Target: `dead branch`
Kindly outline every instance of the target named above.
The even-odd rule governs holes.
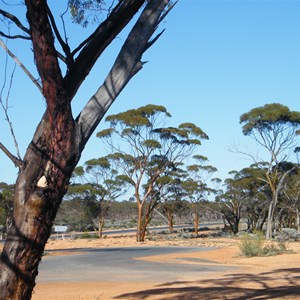
[[[21,39],[30,40],[31,38],[26,36],[20,35],[8,35],[1,31],[0,32],[0,36],[7,37],[5,38],[12,39]]]
[[[0,14],[2,15],[13,22],[14,24],[22,30],[29,35],[29,40],[30,38],[30,33],[29,29],[24,26],[17,17],[1,9],[0,10]]]
[[[47,6],[48,14],[53,30],[54,31],[58,41],[60,44],[66,56],[66,58],[67,59],[63,60],[68,66],[72,64],[73,62],[73,56],[71,55],[71,51],[69,45],[66,43],[65,43],[60,34],[56,24],[55,20],[51,11],[48,5]],[[61,54],[59,57],[63,57]]]
[[[38,82],[30,72],[22,63],[7,47],[4,42],[0,39],[0,45],[6,52],[9,56],[13,58],[13,59],[16,63],[16,64],[20,66],[21,68],[25,73],[32,81],[34,83],[41,93],[42,93],[42,88]]]
[[[22,160],[15,156],[0,142],[0,148],[14,164],[16,167],[21,168],[22,168],[24,163],[23,162]]]
[[[20,168],[23,164],[22,160],[21,159],[19,148],[17,141],[12,124],[9,117],[8,110],[9,106],[8,105],[10,94],[12,87],[13,80],[16,67],[16,63],[15,65],[11,75],[8,87],[7,96],[6,94],[5,104],[2,96],[6,87],[7,62],[7,58],[8,56],[6,54],[6,59],[4,67],[5,76],[3,84],[0,93],[0,104],[4,112],[6,121],[8,122],[8,125],[13,139],[17,153],[17,157],[15,156],[1,143],[0,147],[3,152],[10,158],[15,165],[15,166]]]

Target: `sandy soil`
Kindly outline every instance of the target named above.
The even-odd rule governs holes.
[[[33,300],[71,300],[75,299],[82,300],[99,299],[103,300],[110,299],[144,299],[148,300],[161,299],[177,300],[204,299],[296,299],[300,299],[300,242],[292,242],[288,244],[288,249],[294,253],[267,257],[256,257],[250,258],[242,257],[238,246],[239,240],[231,238],[200,238],[188,240],[158,241],[147,241],[143,243],[136,243],[133,236],[114,236],[99,240],[50,240],[45,249],[64,249],[63,255],[68,255],[68,248],[98,247],[151,246],[176,246],[187,246],[216,247],[217,249],[200,252],[147,257],[141,259],[165,263],[188,263],[187,258],[199,258],[212,261],[212,264],[216,263],[240,267],[234,271],[211,273],[199,273],[197,276],[184,281],[168,282],[103,282],[77,283],[38,283],[34,291]]]

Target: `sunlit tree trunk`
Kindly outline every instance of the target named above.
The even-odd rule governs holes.
[[[66,110],[62,115],[58,112],[51,121],[52,116],[46,114],[36,132],[33,140],[28,149],[24,159],[24,167],[20,169],[20,172],[16,183],[13,221],[11,226],[8,230],[7,242],[5,244],[1,257],[1,265],[0,284],[6,283],[6,287],[0,290],[0,299],[29,299],[35,284],[35,279],[38,273],[38,265],[42,256],[46,242],[51,232],[53,221],[60,203],[66,191],[71,174],[79,158],[78,148],[75,142],[76,131],[70,110]],[[53,122],[61,126],[53,127]]]
[[[144,52],[156,41],[159,36],[150,40],[158,26],[169,10],[165,11],[169,0],[153,0],[149,1],[139,0],[118,1],[117,9],[113,9],[108,22],[103,22],[82,49],[64,77],[60,68],[52,27],[53,23],[50,24],[49,9],[46,0],[25,0],[27,11],[27,19],[29,24],[35,63],[42,83],[42,90],[47,108],[22,161],[18,163],[19,173],[15,186],[14,211],[11,225],[8,229],[8,236],[1,255],[0,270],[0,299],[12,299],[25,300],[30,299],[38,271],[38,266],[42,256],[46,242],[50,235],[56,213],[68,186],[71,175],[80,158],[81,153],[90,137],[110,106],[130,80],[143,66],[141,59]],[[123,46],[103,84],[83,108],[78,117],[74,120],[71,110],[71,101],[82,83],[103,51],[130,21],[143,5],[145,6],[125,41]],[[26,112],[24,119],[29,118]]]
[[[138,204],[138,208],[137,223],[136,242],[140,242],[144,241],[142,239],[142,216],[143,218],[142,206],[139,202]]]
[[[169,233],[173,233],[174,231],[174,225],[173,218],[174,220],[173,214],[171,210],[167,210],[167,215],[168,223]]]
[[[193,214],[194,229],[194,233],[197,235],[198,235],[199,221],[199,216],[198,212],[195,211]]]
[[[274,209],[273,207],[273,203],[271,202],[269,206],[267,221],[266,230],[266,239],[270,239],[272,238],[273,226],[273,218],[274,214],[273,209]]]
[[[105,220],[104,216],[100,215],[102,216],[99,216],[98,223],[98,237],[101,238],[102,238],[103,234],[103,229],[105,224]]]
[[[149,216],[145,216],[143,219],[141,231],[140,238],[140,240],[138,241],[143,242],[145,241],[146,234],[147,232],[147,228],[149,224],[151,218]]]

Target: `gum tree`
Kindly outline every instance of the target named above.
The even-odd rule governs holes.
[[[76,184],[71,188],[79,188],[84,193],[89,190],[92,197],[94,195],[97,205],[94,209],[97,222],[98,232],[99,239],[102,237],[103,229],[105,223],[105,219],[113,202],[122,195],[126,193],[128,184],[126,176],[120,175],[118,171],[111,163],[107,157],[102,157],[95,159],[91,159],[85,162],[84,166],[75,168],[77,175],[75,179],[80,177],[81,184]]]
[[[291,214],[295,216],[296,221],[296,225],[298,233],[300,234],[300,175],[299,168],[297,168],[297,170],[293,173],[295,174],[289,174],[289,175],[284,185],[283,191],[283,195],[286,208],[287,208],[290,213]]]
[[[169,0],[123,0],[110,2],[107,17],[88,38],[84,40],[72,50],[66,33],[59,31],[55,18],[46,0],[25,0],[27,26],[11,12],[0,9],[1,18],[9,21],[18,32],[13,36],[8,33],[0,32],[8,38],[19,38],[30,41],[32,50],[33,60],[40,79],[34,82],[40,89],[45,100],[46,108],[23,158],[13,155],[1,142],[0,147],[19,169],[15,190],[13,222],[8,231],[8,236],[1,256],[0,269],[0,299],[30,299],[38,271],[38,266],[58,208],[65,193],[72,173],[87,142],[106,112],[129,81],[143,67],[142,56],[160,35],[152,36],[171,8]],[[103,84],[99,84],[99,88],[87,102],[76,118],[72,111],[72,100],[85,79],[102,53],[134,18],[134,23]],[[104,1],[69,1],[74,16],[81,18],[79,13],[85,11],[87,3],[101,5]]]
[[[187,175],[186,179],[182,181],[182,186],[186,194],[186,198],[189,202],[193,213],[192,212],[194,227],[194,234],[198,235],[199,224],[200,210],[203,204],[203,203],[207,201],[210,194],[215,192],[214,189],[209,187],[207,181],[217,170],[215,167],[205,164],[208,162],[208,158],[204,156],[200,155],[196,155],[193,157],[196,163],[186,166]]]
[[[278,203],[278,196],[282,189],[285,180],[287,176],[294,168],[286,169],[281,167],[282,163],[287,160],[292,153],[296,148],[296,140],[300,126],[300,113],[295,111],[291,111],[288,107],[277,103],[272,104],[267,104],[261,107],[255,108],[240,116],[240,122],[242,125],[242,131],[244,135],[250,137],[261,147],[268,152],[266,153],[267,161],[261,159],[262,163],[258,161],[255,163],[261,164],[261,168],[265,170],[264,175],[260,179],[269,185],[271,192],[271,196],[269,202],[267,222],[266,238],[271,240],[274,227],[273,223],[276,207]]]
[[[174,216],[185,208],[183,200],[185,193],[182,186],[182,182],[185,172],[181,168],[181,164],[178,166],[176,166],[175,170],[164,176],[158,179],[157,184],[157,188],[159,192],[161,205],[160,206],[162,212],[166,217],[168,222],[169,232],[172,233],[174,232]]]
[[[241,218],[247,218],[248,231],[258,230],[262,230],[262,227],[266,219],[266,209],[268,189],[266,191],[266,184],[257,178],[262,176],[264,172],[261,168],[257,168],[253,165],[238,171],[232,171],[228,174],[232,176],[224,181],[225,192],[221,193],[217,198],[218,209],[228,223],[232,232],[235,234],[239,232],[239,225]]]
[[[150,104],[139,108],[130,110],[114,115],[109,116],[105,119],[110,124],[109,128],[103,130],[96,135],[103,140],[112,154],[110,156],[119,166],[119,172],[127,176],[130,183],[134,191],[134,196],[138,206],[137,242],[144,241],[147,226],[151,218],[152,212],[160,201],[159,192],[159,180],[174,171],[176,165],[192,154],[196,147],[200,145],[202,139],[208,139],[208,136],[198,127],[194,124],[190,123],[184,123],[176,127],[160,127],[160,125],[166,123],[166,118],[171,116],[164,106],[154,105]]]

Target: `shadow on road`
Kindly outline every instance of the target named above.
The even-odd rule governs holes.
[[[292,268],[288,269],[280,269],[265,273],[261,273],[256,275],[250,274],[230,274],[218,279],[211,279],[195,281],[179,281],[163,283],[152,289],[119,295],[114,299],[148,299],[159,296],[161,297],[156,299],[174,300],[209,299],[239,300],[260,299],[299,299],[300,291],[300,268]]]

